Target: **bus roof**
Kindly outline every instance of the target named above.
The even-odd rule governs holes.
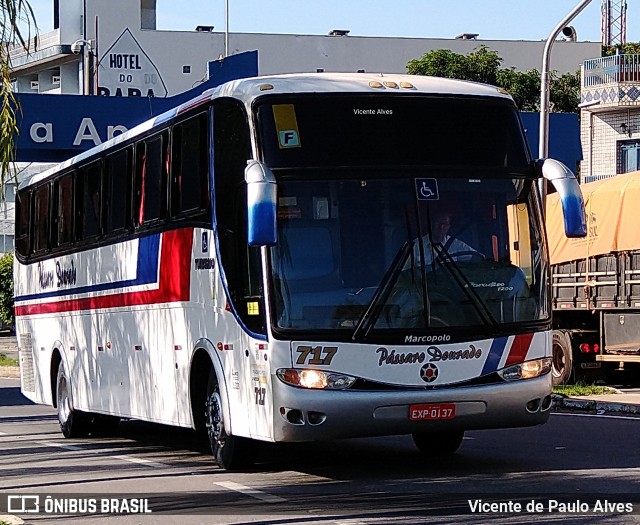
[[[248,78],[231,81],[212,90],[217,95],[232,96],[248,102],[266,93],[363,93],[384,92],[389,93],[410,91],[428,94],[443,94],[510,97],[506,93],[494,86],[479,83],[435,77],[397,74],[351,73],[303,73],[299,74],[287,74]],[[264,85],[270,85],[273,89],[264,89]]]
[[[445,78],[400,74],[364,73],[296,73],[245,78],[228,82],[214,88],[206,90],[199,96],[138,125],[127,131],[101,144],[79,154],[47,170],[21,181],[20,187],[32,185],[63,169],[86,160],[98,152],[142,134],[167,121],[193,108],[219,97],[232,97],[241,101],[247,106],[258,97],[269,94],[317,93],[383,93],[392,95],[406,93],[420,93],[425,94],[494,97],[512,99],[506,91],[491,85]]]

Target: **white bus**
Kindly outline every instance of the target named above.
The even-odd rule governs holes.
[[[567,235],[584,235],[583,203],[574,175],[556,161],[532,162],[514,100],[493,86],[417,76],[325,73],[251,78],[227,83],[21,184],[17,201],[15,280],[16,330],[19,339],[22,393],[32,401],[56,406],[62,432],[67,438],[100,434],[125,417],[206,431],[217,464],[230,469],[255,462],[256,441],[297,442],[363,436],[411,434],[418,448],[429,455],[456,452],[466,430],[535,425],[546,422],[551,404],[551,319],[549,269],[539,183],[543,175],[554,180],[565,201]]]

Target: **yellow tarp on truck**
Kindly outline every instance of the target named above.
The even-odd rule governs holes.
[[[564,222],[561,204],[557,192],[547,197],[546,224],[551,263],[555,264],[621,251],[640,250],[640,170],[606,179],[581,185],[584,199],[587,222],[587,237],[568,239],[564,234]]]

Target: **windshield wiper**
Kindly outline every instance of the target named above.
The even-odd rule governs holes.
[[[463,291],[480,317],[486,325],[491,325],[494,329],[498,328],[498,323],[493,316],[485,303],[480,297],[469,280],[456,263],[444,246],[440,243],[434,243],[432,246],[438,255],[438,259],[449,272],[459,286]],[[435,258],[433,262],[435,265]]]
[[[352,341],[364,340],[369,332],[376,322],[382,312],[392,290],[394,285],[402,271],[405,263],[412,251],[412,241],[408,240],[402,244],[388,269],[387,270],[358,322],[356,327],[351,337]],[[364,331],[362,337],[359,335]]]

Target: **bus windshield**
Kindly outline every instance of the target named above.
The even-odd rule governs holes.
[[[310,332],[340,330],[349,332],[354,340],[365,339],[368,334],[411,330],[464,329],[468,332],[498,333],[503,325],[548,319],[549,311],[545,289],[546,268],[541,251],[544,247],[533,180],[522,177],[465,177],[464,173],[422,177],[407,169],[365,177],[356,170],[332,170],[333,178],[321,179],[316,173],[313,180],[302,171],[278,181],[278,243],[271,250],[271,263],[275,329]]]
[[[262,158],[272,169],[278,181],[278,244],[271,249],[272,315],[275,331],[319,332],[318,336],[342,338],[351,331],[351,340],[363,340],[373,332],[379,337],[416,330],[431,334],[440,330],[471,337],[510,332],[513,323],[549,321],[549,307],[544,284],[547,273],[540,214],[528,152],[515,105],[508,98],[384,93],[367,95],[266,95],[254,105]]]

